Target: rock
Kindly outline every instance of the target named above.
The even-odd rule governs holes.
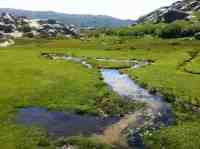
[[[13,16],[7,13],[2,13],[1,18],[5,24],[10,24],[15,22],[15,20]]]
[[[70,145],[65,145],[61,148],[64,149],[74,149],[74,147]]]
[[[0,30],[1,34],[0,35],[0,39],[5,37],[8,38],[8,37],[17,38],[24,36],[29,37],[36,37],[38,36],[46,38],[51,37],[55,37],[59,35],[62,35],[68,37],[68,38],[75,37],[79,36],[79,29],[77,28],[73,25],[66,25],[56,21],[57,20],[35,20],[29,19],[25,17],[21,16],[16,16],[6,13],[2,13],[2,15],[0,15]]]
[[[147,21],[158,22],[162,21],[165,22],[172,22],[176,20],[186,20],[194,18],[191,12],[196,11],[200,11],[200,1],[198,0],[193,0],[187,1],[189,0],[182,0],[184,1],[179,1],[174,3],[170,6],[164,7],[162,7],[140,18],[139,17],[138,23],[142,23]]]
[[[6,41],[5,41],[1,43],[0,42],[0,47],[6,47],[14,44],[14,41],[10,39]]]
[[[176,20],[180,20],[185,19],[190,15],[186,13],[185,12],[174,9],[169,10],[171,9],[167,10],[162,14],[159,16],[160,19],[165,22],[172,22]]]

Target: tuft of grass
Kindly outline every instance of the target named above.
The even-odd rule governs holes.
[[[159,149],[163,148],[168,149],[175,149],[173,148],[180,149],[196,149],[200,148],[200,141],[199,143],[200,135],[199,133],[200,129],[199,122],[189,122],[191,123],[180,124],[176,126],[173,126],[169,128],[164,128],[157,132],[154,132],[150,135],[146,135],[145,137],[145,141],[147,148],[152,149]]]

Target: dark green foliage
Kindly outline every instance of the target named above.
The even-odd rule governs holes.
[[[193,23],[195,22],[183,21],[175,21],[175,22],[168,24],[164,27],[158,32],[158,36],[162,37],[163,38],[170,38],[185,37],[194,36],[194,34],[200,31],[200,23],[197,22]]]
[[[34,36],[34,34],[32,32],[28,32],[24,34],[24,37],[33,38]]]
[[[22,25],[19,30],[22,32],[27,33],[27,32],[31,32],[31,27],[30,26],[25,24],[26,25]]]
[[[194,38],[200,40],[200,32],[196,33],[195,34],[194,36],[196,37]]]
[[[170,24],[161,29],[159,33],[158,34],[159,37],[166,38],[175,38],[180,37],[181,33],[182,33],[182,29],[181,25],[176,23],[171,23],[173,24]]]
[[[134,26],[116,29],[109,32],[107,35],[111,35],[126,36],[135,36],[139,37],[147,35],[156,36],[163,38],[174,38],[185,37],[189,37],[194,36],[195,33],[200,32],[200,24],[199,22],[185,21],[174,21],[176,22],[168,23],[157,23],[157,24],[149,22],[148,23],[140,24]]]

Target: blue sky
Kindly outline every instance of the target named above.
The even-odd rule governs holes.
[[[30,10],[49,10],[67,13],[76,14],[82,14],[107,15],[120,18],[123,19],[136,19],[140,16],[145,14],[159,7],[168,5],[178,0],[0,0],[0,7],[3,8],[16,8]]]

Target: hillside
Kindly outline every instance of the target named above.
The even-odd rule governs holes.
[[[66,24],[72,24],[83,27],[118,27],[127,26],[132,24],[136,21],[130,20],[123,20],[116,18],[108,16],[100,15],[94,16],[96,15],[81,15],[69,14],[61,13],[50,11],[34,11],[22,10],[6,8],[0,8],[0,13],[6,12],[9,13],[14,14],[18,16],[25,16],[34,19],[54,19]]]
[[[181,0],[183,1],[178,1],[169,6],[162,7],[146,15],[139,18],[138,22],[140,22],[140,23],[148,21],[157,22],[163,21],[164,22],[172,22],[178,20],[190,20],[198,16],[195,14],[199,14],[200,12],[200,1],[198,0]]]

